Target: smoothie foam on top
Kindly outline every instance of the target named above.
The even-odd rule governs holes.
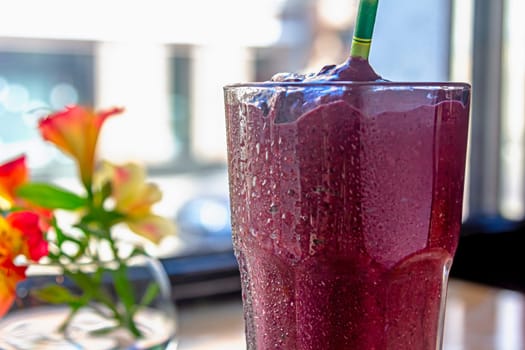
[[[312,73],[304,75],[293,73],[278,73],[272,77],[271,81],[278,82],[312,82],[335,81],[382,81],[382,78],[373,70],[368,61],[365,59],[354,57],[350,57],[343,63],[339,65],[326,65],[317,73]]]

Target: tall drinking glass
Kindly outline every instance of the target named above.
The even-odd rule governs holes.
[[[461,219],[470,93],[470,85],[456,83],[325,82],[269,82],[226,86],[225,92],[230,190],[234,247],[241,271],[246,335],[248,349],[314,350],[373,349],[433,350],[441,348],[441,344],[448,273],[458,241]]]

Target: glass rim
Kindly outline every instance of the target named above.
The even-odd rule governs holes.
[[[243,88],[285,88],[292,87],[296,88],[303,87],[344,87],[367,88],[402,89],[422,89],[437,90],[441,89],[450,90],[471,90],[471,84],[463,82],[450,82],[446,81],[440,82],[403,82],[381,81],[306,81],[308,82],[302,81],[278,82],[269,81],[265,82],[252,82],[228,84],[222,87],[225,90],[233,90]]]

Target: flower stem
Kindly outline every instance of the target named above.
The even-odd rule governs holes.
[[[112,271],[112,273],[115,290],[119,300],[124,308],[123,313],[121,316],[121,322],[135,337],[140,337],[142,334],[134,322],[134,316],[136,301],[132,286],[128,278],[128,271],[126,263],[119,255],[118,248],[113,240],[110,236],[109,242],[113,255],[114,260],[118,264],[117,268]]]

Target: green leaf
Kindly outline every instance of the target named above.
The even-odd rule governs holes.
[[[17,189],[17,195],[39,206],[51,209],[60,209],[73,210],[81,208],[86,204],[86,199],[74,193],[54,185],[43,183],[28,183],[21,186]]]
[[[97,285],[102,283],[105,271],[104,267],[98,266],[97,269],[93,275],[93,280]]]
[[[113,191],[112,188],[111,182],[107,181],[109,182],[105,182],[102,187],[100,192],[101,198],[101,202],[104,202],[106,199],[110,197]]]
[[[112,327],[107,327],[96,329],[92,331],[89,332],[89,334],[96,336],[103,336],[109,334],[118,330],[120,328],[117,326],[110,326]]]
[[[124,326],[136,336],[139,337],[141,336],[141,332],[137,327],[133,318],[134,314],[136,310],[135,303],[135,297],[133,292],[133,288],[129,281],[127,277],[127,266],[121,263],[117,269],[113,271],[114,283],[116,292],[122,303],[125,309],[125,311],[122,315],[121,321]]]
[[[56,234],[57,243],[59,247],[66,241],[67,237],[63,232],[61,228],[58,225],[57,221],[55,217],[53,217],[52,224]]]
[[[113,273],[116,291],[122,302],[124,306],[129,311],[135,303],[135,299],[133,289],[130,284],[127,275],[126,266],[120,263],[118,269],[114,270]]]
[[[88,212],[84,214],[80,220],[81,221],[74,226],[81,230],[89,236],[95,236],[107,240],[111,239],[110,235],[110,231],[111,227],[121,221],[124,217],[123,215],[117,212],[113,211],[108,211],[103,208],[97,208],[91,207]]]
[[[137,256],[146,256],[147,254],[145,250],[143,248],[139,247],[134,247],[132,251],[127,258],[128,259]]]
[[[80,304],[76,306],[72,306],[69,313],[67,317],[62,323],[59,328],[59,331],[62,332],[66,332],[66,330],[76,313],[77,313],[82,306]]]
[[[158,284],[154,282],[153,282],[149,284],[147,289],[142,298],[140,304],[142,306],[147,306],[156,298],[160,291],[160,288]]]
[[[58,224],[56,218],[53,218],[52,223],[52,225],[56,234],[57,243],[60,247],[63,243],[67,241],[72,242],[80,246],[84,245],[85,243],[69,235],[65,234]]]
[[[48,285],[36,290],[32,291],[32,294],[37,298],[43,301],[54,304],[76,304],[80,302],[80,297],[71,293],[68,289],[62,286],[56,285]]]
[[[56,254],[50,251],[50,253],[49,251],[47,257],[53,261],[58,261],[59,257],[60,256]]]
[[[89,302],[89,299],[97,300],[103,303],[108,307],[112,308],[113,301],[110,296],[105,289],[101,284],[104,271],[103,269],[98,269],[93,276],[79,271],[79,272],[66,271],[66,276],[70,278],[84,293],[83,297]]]
[[[88,223],[81,221],[81,222],[75,225],[74,226],[74,227],[79,229],[87,235],[85,236],[92,236],[100,238],[106,240],[110,239],[109,235],[109,231],[105,229],[101,229],[95,225],[90,223]]]
[[[93,294],[93,291],[97,289],[99,287],[95,282],[88,274],[84,274],[83,272],[78,272],[66,271],[65,274],[68,277],[80,288],[86,293]]]

